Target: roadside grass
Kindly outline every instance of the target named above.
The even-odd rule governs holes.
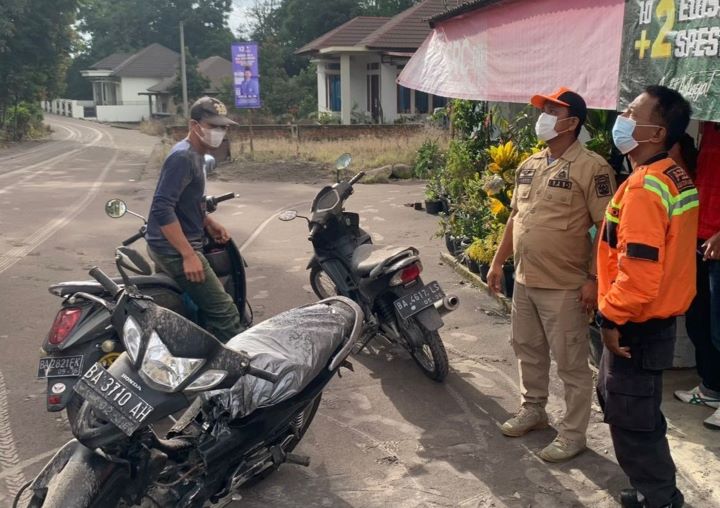
[[[404,164],[413,165],[419,148],[426,139],[436,139],[443,149],[447,148],[449,138],[446,131],[429,127],[424,130],[390,137],[361,136],[353,139],[296,141],[288,139],[255,139],[253,143],[254,153],[250,153],[250,140],[231,139],[230,146],[232,157],[236,160],[252,160],[257,162],[296,161],[310,162],[333,165],[336,159],[344,153],[350,153],[353,158],[352,167],[356,170],[365,170],[395,164]]]

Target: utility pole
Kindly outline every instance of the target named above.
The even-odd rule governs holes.
[[[187,120],[188,116],[188,107],[187,84],[185,52],[184,30],[184,26],[182,20],[179,25],[180,31],[181,59],[181,77],[182,85],[183,107],[183,115]]]

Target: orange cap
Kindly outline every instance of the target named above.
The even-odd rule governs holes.
[[[542,109],[547,101],[569,108],[573,116],[578,116],[583,123],[587,113],[587,107],[585,101],[580,95],[566,87],[562,87],[551,94],[547,95],[535,95],[530,99],[530,103],[538,109]]]

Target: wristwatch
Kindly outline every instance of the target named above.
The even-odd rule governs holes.
[[[616,323],[602,315],[602,313],[598,311],[596,315],[596,323],[600,328],[607,329],[616,329],[619,327]]]

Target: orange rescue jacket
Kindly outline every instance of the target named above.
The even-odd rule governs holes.
[[[602,319],[620,325],[630,322],[638,323],[680,315],[686,311],[695,295],[696,275],[696,252],[698,220],[698,193],[687,173],[664,153],[639,166],[616,192],[607,209],[598,250],[599,309]]]

